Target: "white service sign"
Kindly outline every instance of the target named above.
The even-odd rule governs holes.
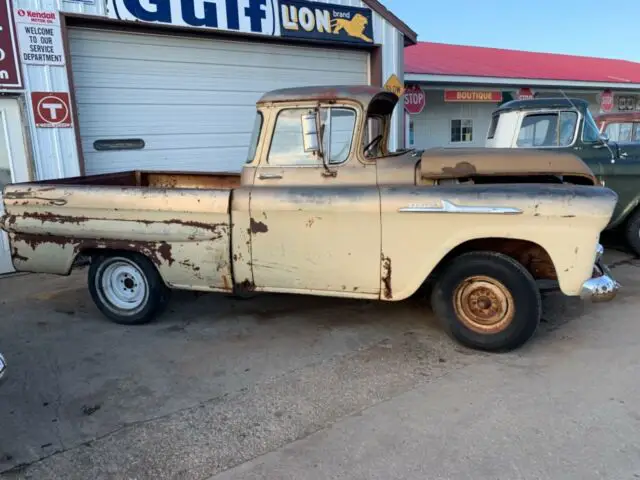
[[[26,9],[16,9],[14,14],[20,47],[21,61],[25,64],[38,65],[61,66],[65,65],[65,61],[60,24],[59,13],[54,11],[38,11]]]

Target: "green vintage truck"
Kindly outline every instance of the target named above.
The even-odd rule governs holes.
[[[640,257],[640,144],[614,142],[601,133],[591,113],[585,100],[569,98],[538,98],[530,100],[518,100],[507,102],[494,111],[488,132],[485,146],[491,148],[528,148],[577,154],[590,167],[602,185],[615,191],[619,198],[616,208],[607,229],[617,229],[622,231],[629,246]]]

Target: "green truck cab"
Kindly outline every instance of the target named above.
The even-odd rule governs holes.
[[[615,191],[619,199],[607,230],[619,229],[623,231],[627,242],[636,255],[640,255],[640,144],[614,142],[602,133],[589,109],[589,104],[585,100],[569,98],[541,98],[529,100],[518,100],[507,102],[494,111],[485,146],[491,148],[527,148],[575,154],[581,158],[591,169],[602,185]]]

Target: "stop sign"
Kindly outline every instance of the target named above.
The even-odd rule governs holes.
[[[533,91],[529,88],[520,88],[518,92],[518,99],[521,100],[529,100],[534,99],[534,95]]]
[[[425,106],[426,102],[426,97],[425,93],[419,85],[411,85],[406,88],[404,95],[405,106],[405,110],[410,114],[418,114],[422,112]]]
[[[600,106],[601,110],[605,112],[609,112],[613,109],[614,103],[613,93],[609,90],[606,90],[601,93]]]

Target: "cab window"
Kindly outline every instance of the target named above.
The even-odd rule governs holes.
[[[600,133],[594,118],[589,110],[587,110],[584,118],[583,141],[586,143],[595,143],[599,141],[600,137]]]
[[[301,108],[299,109],[289,109],[281,111],[277,118],[268,159],[269,165],[288,166],[322,166],[322,159],[315,152],[304,152],[303,134],[301,117],[309,113],[309,108]],[[320,114],[320,122],[323,127],[323,136],[322,140],[323,150],[329,164],[337,165],[346,161],[349,157],[351,149],[356,117],[356,112],[348,108],[333,107],[321,109]]]
[[[263,121],[263,117],[261,112],[257,112],[255,119],[250,141],[249,145],[249,149],[247,158],[246,163],[251,163],[254,159],[257,151],[258,143],[262,127]]]
[[[334,165],[343,163],[348,159],[351,148],[356,118],[356,114],[354,110],[345,108],[331,108],[329,109],[323,109],[322,114],[324,127],[323,150],[328,159],[328,163]]]
[[[640,123],[636,122],[623,122],[619,123],[611,123],[607,125],[604,133],[606,133],[611,141],[622,143],[640,143]]]
[[[539,147],[560,147],[572,145],[574,139],[577,125],[578,116],[576,112],[560,112],[558,113],[532,114],[525,117],[523,121],[518,135],[517,146],[526,148],[530,147],[534,148]]]
[[[366,128],[363,137],[362,149],[366,148],[370,144],[372,146],[364,152],[366,158],[376,158],[384,155],[384,145],[382,145],[382,141],[374,142],[372,141],[384,136],[385,123],[385,116],[371,115],[367,119]]]

